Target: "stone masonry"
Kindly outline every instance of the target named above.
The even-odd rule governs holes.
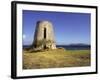
[[[34,40],[32,45],[34,50],[38,50],[47,49],[56,49],[56,46],[54,37],[53,26],[51,22],[47,21],[38,21],[36,25],[36,28],[34,36]]]

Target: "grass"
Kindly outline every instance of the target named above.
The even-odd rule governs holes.
[[[47,50],[40,52],[35,52],[23,51],[23,69],[33,69],[48,68],[54,68],[67,67],[71,67],[86,66],[90,66],[90,50],[70,50],[60,49],[57,49],[53,50]]]

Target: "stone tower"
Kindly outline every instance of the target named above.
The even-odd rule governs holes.
[[[51,22],[47,21],[38,21],[36,25],[36,28],[34,38],[33,45],[32,43],[33,49],[37,50],[48,49],[56,49],[56,46],[54,38],[53,26]]]

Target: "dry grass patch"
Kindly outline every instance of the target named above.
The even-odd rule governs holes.
[[[51,50],[39,52],[30,52],[32,53],[25,51],[23,53],[23,69],[32,69],[47,68],[56,68],[60,67],[58,68],[63,67],[70,67],[85,66],[90,66],[90,50],[67,50],[61,49],[57,49],[55,50]]]

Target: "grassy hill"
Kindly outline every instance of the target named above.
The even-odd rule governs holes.
[[[54,68],[67,67],[71,67],[86,66],[90,66],[90,50],[70,50],[60,49],[57,49],[53,50],[47,50],[40,52],[33,52],[25,51],[24,49],[23,54],[23,69],[32,69],[47,68]]]

